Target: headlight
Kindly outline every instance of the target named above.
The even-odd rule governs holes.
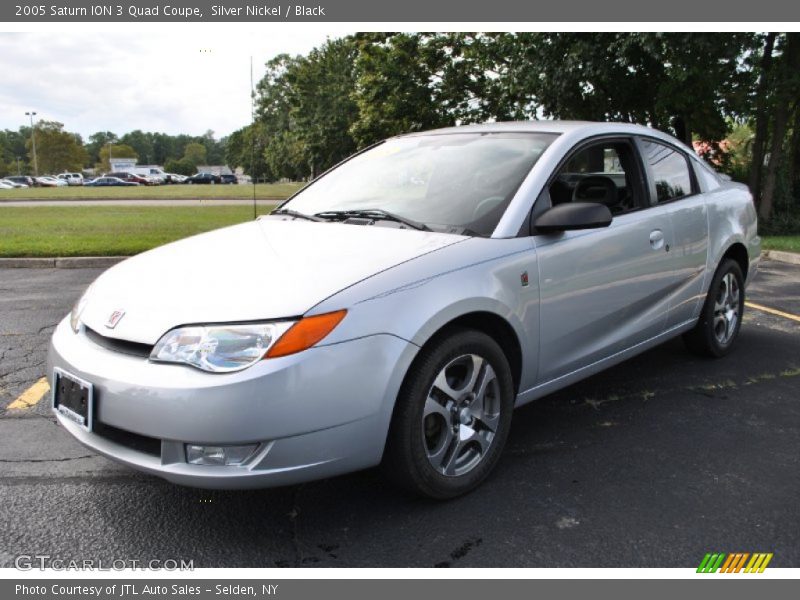
[[[260,360],[282,333],[292,326],[290,322],[277,323],[249,324],[242,325],[194,326],[175,329],[166,333],[155,346],[150,356],[151,360],[165,362],[184,363],[209,372],[229,372],[241,370]]]
[[[78,333],[80,326],[80,317],[87,303],[89,294],[92,288],[91,284],[80,298],[75,303],[70,314],[70,325],[74,333]]]
[[[332,331],[346,315],[346,309],[335,312],[306,317],[294,322],[289,321],[232,325],[202,325],[177,328],[166,333],[158,342],[151,353],[150,359],[155,361],[187,364],[205,371],[220,373],[237,371],[249,367],[263,358],[277,358],[303,351],[318,343]]]

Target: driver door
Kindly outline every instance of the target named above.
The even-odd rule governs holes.
[[[590,142],[575,149],[555,174],[537,200],[532,214],[534,218],[553,205],[573,201],[602,202],[608,206],[614,216],[610,227],[545,234],[533,232],[539,267],[540,293],[540,350],[539,383],[555,379],[645,341],[664,331],[669,308],[670,289],[675,279],[668,249],[674,244],[671,220],[663,207],[649,207],[642,165],[635,145],[625,137]]]

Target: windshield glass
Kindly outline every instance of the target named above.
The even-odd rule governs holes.
[[[282,207],[308,215],[316,215],[333,211],[382,210],[425,225],[435,230],[457,233],[463,232],[488,236],[492,233],[513,196],[532,167],[557,135],[540,133],[458,133],[454,134],[411,136],[389,140],[351,159],[311,184]]]

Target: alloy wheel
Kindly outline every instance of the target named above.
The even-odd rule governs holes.
[[[422,415],[422,430],[426,455],[431,465],[442,475],[457,477],[472,471],[488,454],[494,440],[500,422],[501,396],[499,380],[494,370],[487,360],[475,354],[465,354],[450,361],[439,372],[428,392]]]
[[[722,345],[727,345],[735,334],[740,315],[740,293],[739,284],[733,273],[729,272],[722,277],[715,301],[713,317],[713,331],[718,342]]]

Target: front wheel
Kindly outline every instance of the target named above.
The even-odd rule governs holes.
[[[478,486],[491,472],[498,460],[509,433],[514,402],[514,385],[508,361],[499,345],[489,336],[476,330],[457,330],[425,347],[410,368],[397,399],[382,467],[387,476],[403,488],[414,493],[436,499],[448,499],[464,494]]]
[[[683,336],[685,344],[691,351],[705,356],[722,357],[730,352],[738,335],[741,325],[745,301],[744,278],[739,264],[730,259],[725,259],[720,265],[714,276],[697,325]]]

